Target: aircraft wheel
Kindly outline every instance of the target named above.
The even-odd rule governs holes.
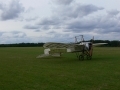
[[[83,55],[79,55],[79,60],[84,60],[84,56]]]
[[[92,56],[87,55],[87,60],[91,60],[92,58]]]

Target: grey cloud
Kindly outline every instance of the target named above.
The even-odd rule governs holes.
[[[26,29],[30,29],[35,31],[36,32],[43,30],[49,30],[51,27],[51,25],[47,25],[46,24],[42,25],[26,25],[22,28]],[[40,29],[40,30],[39,31],[39,29]]]
[[[19,16],[24,10],[24,8],[21,3],[17,0],[13,0],[8,4],[10,5],[5,6],[7,5],[3,6],[0,6],[3,8],[0,8],[2,10],[1,17],[2,20],[6,20],[13,19],[19,17]]]
[[[66,6],[66,5],[61,6],[61,5],[54,9],[53,11],[54,11],[52,16],[48,18],[45,18],[36,23],[37,24],[33,27],[37,26],[40,28],[34,28],[32,29],[37,29],[37,33],[38,32],[42,30],[49,30],[49,31],[54,29],[54,31],[56,30],[60,30],[64,32],[65,33],[72,33],[72,35],[78,34],[82,34],[82,33],[91,35],[90,33],[101,34],[118,33],[120,32],[120,27],[119,16],[119,11],[117,10],[110,10],[107,15],[103,13],[102,15],[98,15],[97,12],[99,13],[99,10],[105,10],[104,8],[95,6],[95,5],[90,4],[86,5],[84,5],[77,3],[73,3],[71,4]],[[50,32],[47,34],[53,35],[55,39],[55,37],[58,37],[54,35],[58,35],[61,36],[58,33],[54,32]],[[59,2],[65,2],[63,1],[56,1]],[[109,17],[107,16],[112,15]],[[65,35],[62,36],[65,37]]]
[[[37,24],[40,25],[41,30],[42,29],[50,29],[50,27],[54,27],[52,28],[57,29],[65,26],[69,21],[70,20],[73,18],[79,18],[77,17],[82,18],[80,17],[85,16],[92,13],[98,11],[96,10],[100,10],[104,8],[100,8],[93,5],[80,5],[78,4],[76,5],[73,7],[74,6],[60,8],[60,10],[57,10],[56,14],[54,15],[58,15],[58,17],[53,15],[51,18],[44,18],[44,19],[39,21]],[[69,26],[68,27],[72,29],[74,28],[75,29],[80,28],[84,28],[85,26],[83,24],[85,23],[80,22],[79,24],[81,24],[81,25],[76,24],[79,22],[71,22],[71,25]],[[91,28],[90,26],[93,25],[90,21],[89,25],[84,24],[86,25],[87,30],[89,28],[87,27]],[[75,27],[71,27],[75,25],[77,27],[73,28]],[[86,23],[88,21],[84,22]],[[68,18],[65,17],[70,17]]]
[[[105,8],[94,6],[96,5],[89,4],[87,5],[75,4],[73,5],[72,5],[65,7],[61,7],[61,6],[55,10],[54,9],[54,13],[56,13],[56,15],[59,15],[63,17],[68,17],[72,18],[83,17],[93,13],[93,12],[97,12],[98,10],[102,10]]]
[[[3,36],[1,35],[5,32],[0,32],[0,36]]]
[[[69,42],[74,42],[74,36],[78,35],[80,34],[72,33],[66,33],[68,32],[61,33],[53,31],[49,32],[47,34],[52,36],[52,37],[47,39],[50,41],[57,42],[66,42],[64,43]]]
[[[106,18],[108,17],[104,18],[104,19],[99,21],[97,27],[100,28],[100,27],[105,28],[109,28],[116,27],[116,25],[120,22],[116,19],[112,18]],[[102,18],[102,17],[101,16],[101,18]]]
[[[0,32],[1,36],[0,34],[0,40],[1,42],[0,43],[16,43],[14,42],[19,43],[20,43],[24,41],[25,42],[27,42],[31,40],[27,37],[26,33],[22,32],[14,31],[10,32]],[[8,38],[9,38],[9,39],[8,40]]]
[[[97,18],[85,19],[87,20],[84,19],[80,20],[80,18],[78,22],[78,20],[70,23],[70,25],[69,23],[66,29],[68,29],[65,31],[72,32],[70,31],[75,32],[90,32],[101,33],[106,34],[104,33],[117,32],[115,33],[120,32],[120,25],[118,23],[120,22],[116,19],[115,21],[114,17],[110,19],[111,18],[107,18],[107,17],[103,19],[102,15],[101,17]]]
[[[75,31],[80,32],[81,30],[81,32],[85,31],[89,31],[95,28],[96,28],[97,24],[97,20],[90,20],[92,19],[88,20],[82,19],[83,20],[78,19],[80,20],[77,20],[73,22],[72,22],[69,24],[67,24],[69,25],[65,28],[69,30],[69,28],[72,32],[72,30]]]
[[[68,5],[74,1],[75,0],[53,0],[53,2],[54,2],[61,5]]]
[[[55,17],[50,17],[52,18],[45,18],[36,24],[41,25],[56,25],[60,23],[60,19]]]
[[[42,30],[47,30],[51,29],[51,26],[49,25],[41,25],[40,28]]]
[[[99,18],[99,23],[98,21],[96,28],[97,26],[97,31],[95,32],[100,33],[101,33],[105,34],[113,32],[118,33],[120,32],[120,26],[119,21],[117,17],[116,18],[112,17],[111,18],[106,16],[103,20],[102,18],[104,17],[101,17],[101,21]]]
[[[38,25],[31,25],[33,26],[27,25],[23,27],[26,29],[38,29],[42,30],[57,29],[76,29],[76,30],[80,28],[82,29],[84,28],[89,29],[87,28],[91,29],[89,28],[93,29],[90,27],[95,25],[89,21],[89,23],[86,19],[86,21],[79,21],[83,18],[80,17],[87,16],[89,14],[90,14],[99,10],[100,10],[104,9],[99,7],[89,4],[91,5],[84,5],[73,3],[76,5],[72,6],[71,5],[66,7],[67,6],[62,7],[60,6],[59,10],[57,9],[53,11],[57,11],[52,15],[54,16],[47,18],[45,18],[36,23]],[[77,22],[72,22],[71,19],[75,20],[76,19],[80,20]],[[68,26],[67,24],[69,23],[70,25]],[[67,28],[63,28],[65,27],[67,26]],[[86,24],[87,23],[89,24]]]
[[[3,9],[3,4],[0,3],[0,9]]]
[[[54,17],[50,17],[52,18],[45,18],[39,21],[37,24],[41,30],[48,30],[52,28],[56,28],[56,27],[60,26],[62,20],[60,18]]]
[[[22,28],[27,29],[39,29],[39,26],[35,25],[26,25]]]
[[[29,21],[33,21],[38,19],[38,17],[33,17],[25,19],[25,20],[29,22]]]
[[[76,13],[78,10],[80,14],[82,11],[82,16],[85,15],[86,15],[90,14],[99,10],[103,10],[105,8],[94,6],[96,5],[81,5],[83,6],[78,6],[76,9]]]
[[[15,38],[22,38],[26,36],[27,35],[23,32],[14,31],[10,32],[0,32],[1,33],[2,33],[1,37],[10,38],[10,37]]]
[[[10,33],[14,34],[13,35],[13,37],[21,38],[26,37],[26,34],[23,32],[14,31]]]
[[[111,10],[106,12],[110,15],[118,15],[120,12],[120,11],[116,10]]]
[[[40,30],[35,30],[35,32],[40,32]]]

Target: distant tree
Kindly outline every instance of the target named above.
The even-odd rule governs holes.
[[[118,41],[111,41],[111,46],[114,47],[118,47],[120,42]]]
[[[18,43],[14,44],[0,44],[0,47],[41,47],[45,44],[43,43]]]
[[[41,47],[45,44],[41,42],[42,43],[23,43],[25,42],[21,43],[9,44],[0,44],[0,47]],[[111,41],[107,40],[94,40],[93,43],[107,43],[107,44],[100,46],[103,47],[120,47],[120,41],[116,40]]]

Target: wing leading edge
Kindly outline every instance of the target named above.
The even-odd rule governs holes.
[[[84,47],[84,45],[71,43],[58,43],[50,42],[43,45],[43,47],[47,49],[48,48],[52,50],[55,49],[67,49],[68,51],[69,52],[82,51]]]
[[[70,48],[74,47],[75,44],[62,43],[58,43],[50,42],[48,43],[46,43],[42,46],[45,48]]]

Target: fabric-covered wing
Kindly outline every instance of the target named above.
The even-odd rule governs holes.
[[[48,42],[50,43],[46,43],[42,46],[45,48],[70,48],[74,47],[75,44],[70,44],[64,43],[60,43]]]
[[[93,46],[99,46],[107,44],[108,43],[97,43],[93,44]]]

